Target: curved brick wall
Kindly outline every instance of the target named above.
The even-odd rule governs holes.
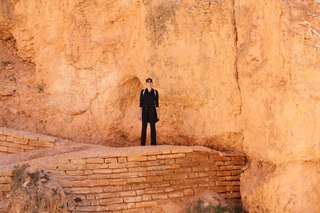
[[[58,138],[46,135],[33,133],[32,132],[16,130],[3,127],[0,127],[0,155],[24,152],[35,149],[53,147],[61,144],[61,140]]]
[[[37,161],[37,166],[51,172],[53,178],[57,179],[66,190],[72,192],[72,196],[82,199],[76,206],[70,208],[76,212],[102,211],[123,212],[142,212],[152,208],[157,210],[157,206],[165,202],[196,195],[204,190],[209,189],[216,191],[226,198],[240,198],[240,174],[245,163],[245,156],[241,154],[224,153],[199,146],[190,147],[184,146],[155,146],[116,148],[98,146],[94,149],[52,157],[47,157]],[[13,166],[12,164],[5,169],[0,167],[0,188],[3,195],[10,190],[11,174]],[[35,162],[31,160],[27,162],[32,166]]]

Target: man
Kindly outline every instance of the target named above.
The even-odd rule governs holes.
[[[158,91],[152,88],[153,82],[151,78],[150,77],[146,79],[146,88],[141,90],[140,95],[140,105],[139,103],[140,109],[141,109],[138,117],[140,121],[142,115],[142,120],[141,141],[141,146],[145,146],[146,142],[146,137],[147,123],[150,123],[151,131],[151,145],[156,145],[156,129],[155,125],[157,121],[158,121],[160,116],[159,105],[159,96]]]

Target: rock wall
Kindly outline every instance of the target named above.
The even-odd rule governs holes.
[[[320,212],[320,195],[317,189],[320,184],[319,102],[320,26],[319,21],[320,3],[314,0],[270,1],[236,0],[230,1],[199,0],[181,1],[80,1],[62,1],[8,0],[0,2],[0,30],[2,39],[14,38],[21,58],[35,63],[35,72],[25,81],[30,87],[41,88],[42,93],[24,87],[13,90],[8,86],[1,98],[1,125],[22,129],[33,130],[79,141],[121,146],[139,144],[140,123],[137,119],[139,90],[144,87],[144,80],[148,75],[152,76],[160,95],[161,118],[157,126],[159,144],[200,144],[222,149],[244,150],[251,162],[249,168],[241,177],[241,188],[242,200],[249,212]],[[305,176],[311,178],[306,184]]]
[[[30,132],[16,130],[0,127],[0,155],[24,152],[35,149],[46,148],[53,147],[57,145],[60,145],[57,138],[41,134],[38,134]]]
[[[43,169],[51,178],[61,185],[66,193],[71,195],[73,200],[77,200],[76,206],[70,205],[68,210],[75,212],[150,212],[163,212],[161,206],[170,202],[179,202],[200,194],[208,189],[218,193],[224,198],[240,199],[240,176],[247,160],[243,154],[221,152],[200,146],[163,146],[119,148],[103,147],[93,145],[81,151],[75,151],[55,156],[39,156],[40,150],[35,150],[30,152],[19,160],[13,154],[9,160],[0,159],[0,197],[5,198],[10,190],[13,182],[18,181],[16,177],[12,179],[12,173],[15,165],[29,164],[31,168]],[[54,153],[53,148],[49,148],[46,153]],[[28,159],[28,154],[34,159]]]
[[[246,207],[252,212],[320,212],[320,193],[318,189],[320,184],[320,136],[318,132],[320,125],[320,98],[319,82],[320,48],[320,27],[319,22],[320,4],[315,1],[295,1],[235,1],[238,38],[238,55],[237,66],[243,106],[242,115],[244,123],[244,135],[243,148],[249,159],[252,159],[249,168],[241,179],[241,187],[242,199]]]
[[[6,10],[5,20],[12,20],[6,31],[14,37],[20,57],[36,64],[32,85],[43,88],[42,104],[36,108],[28,105],[39,101],[36,97],[28,103],[24,103],[23,109],[30,117],[26,117],[23,122],[16,122],[13,113],[4,115],[7,119],[2,123],[13,128],[38,131],[82,142],[98,143],[116,146],[139,144],[141,122],[137,119],[139,110],[139,92],[145,85],[145,80],[150,74],[154,79],[154,86],[160,93],[161,120],[158,124],[158,142],[164,144],[204,144],[222,148],[241,149],[242,135],[238,120],[241,109],[241,97],[234,67],[236,56],[233,8],[233,1],[218,2],[212,1],[107,1],[24,1],[8,1],[7,5],[15,5]]]

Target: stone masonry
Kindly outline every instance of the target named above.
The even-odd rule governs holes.
[[[157,209],[158,205],[177,199],[193,196],[207,189],[217,192],[225,198],[240,199],[240,175],[246,162],[245,155],[237,153],[226,153],[199,146],[164,146],[129,147],[117,148],[99,146],[99,152],[85,151],[44,158],[36,166],[50,172],[52,177],[56,179],[67,192],[71,193],[73,197],[79,201],[76,205],[69,208],[75,212],[143,212],[148,209]],[[0,167],[0,196],[4,196],[11,190],[12,172],[14,164],[4,167]],[[6,143],[19,144],[15,141],[23,141],[22,145],[31,146],[30,142],[35,143],[36,138],[19,137],[6,133]],[[45,145],[52,146],[53,141],[46,141]],[[26,162],[33,167],[34,161]],[[40,152],[39,148],[30,152]],[[1,135],[5,135],[2,130]]]

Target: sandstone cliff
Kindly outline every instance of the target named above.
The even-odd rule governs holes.
[[[81,0],[67,1],[6,0],[0,2],[0,37],[7,42],[2,44],[0,57],[2,61],[1,82],[1,110],[0,125],[19,129],[32,130],[78,141],[118,146],[139,144],[140,123],[137,119],[139,90],[143,88],[145,78],[150,74],[160,95],[161,120],[157,126],[159,144],[198,144],[220,149],[233,149],[245,152],[251,163],[241,179],[241,191],[243,203],[250,212],[320,212],[320,193],[318,189],[320,184],[320,136],[318,132],[320,125],[320,90],[319,86],[320,44],[320,3],[312,0],[272,1],[237,0],[229,1],[208,0],[172,1],[131,0],[111,1],[85,1]],[[16,43],[18,55],[12,55],[15,50],[9,44]],[[7,62],[9,54],[11,63]]]

